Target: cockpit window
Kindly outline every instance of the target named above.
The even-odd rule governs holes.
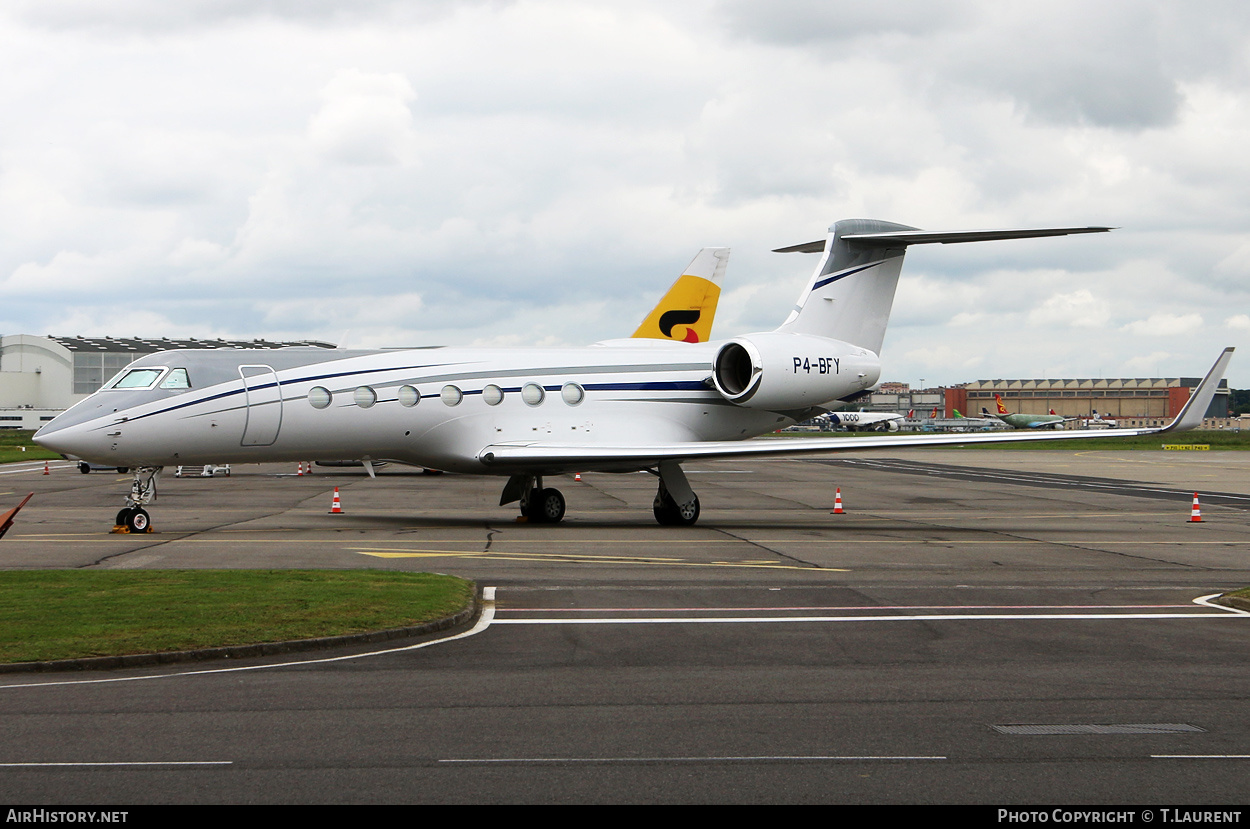
[[[136,368],[128,371],[113,383],[111,388],[118,389],[145,389],[151,387],[164,372],[165,368]]]
[[[187,389],[191,388],[188,373],[185,368],[174,368],[160,385],[160,389]]]

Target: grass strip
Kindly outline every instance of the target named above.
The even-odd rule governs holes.
[[[1190,431],[1186,432],[1116,438],[1111,436],[1076,440],[1062,440],[980,445],[958,447],[969,449],[1018,450],[1048,450],[1083,451],[1099,450],[1124,451],[1134,450],[1162,451],[1164,445],[1209,445],[1211,451],[1250,450],[1250,432],[1216,431]]]
[[[453,615],[470,604],[474,587],[470,581],[444,575],[374,570],[161,570],[127,571],[40,570],[36,571],[0,571],[0,663],[161,652],[303,639],[405,627]]]
[[[61,455],[34,444],[31,440],[34,432],[27,430],[7,430],[0,430],[0,463],[60,459]]]

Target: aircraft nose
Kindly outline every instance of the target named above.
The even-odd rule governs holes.
[[[69,446],[65,439],[68,428],[62,425],[58,425],[54,420],[40,428],[31,439],[34,443],[47,449],[65,454],[69,452]]]
[[[43,426],[33,437],[32,441],[38,445],[64,455],[83,457],[98,453],[101,448],[99,435],[83,428],[80,424],[59,424],[55,420]]]

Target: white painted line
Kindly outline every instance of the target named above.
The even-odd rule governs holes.
[[[1246,616],[1250,616],[1250,612],[1239,609],[1216,604],[1212,601],[1222,594],[1211,594],[1193,599],[1193,603],[1214,609],[1218,609],[1231,614]]]
[[[553,624],[574,625],[599,624],[715,624],[736,623],[757,624],[780,623],[797,623],[955,621],[993,621],[1022,620],[1026,621],[1160,619],[1233,619],[1245,613],[1188,613],[1066,614],[938,614],[838,616],[740,617],[674,618],[670,617],[630,618],[575,618],[495,619],[497,625]]]
[[[881,611],[916,610],[1056,610],[1060,609],[1075,610],[1091,610],[1187,608],[1187,604],[1163,604],[1159,605],[950,605],[934,606],[914,605],[892,606],[884,605],[862,606],[788,606],[730,607],[587,607],[571,608],[517,607],[498,608],[497,613],[560,613],[653,612],[723,612],[770,611],[774,612],[791,611],[846,611],[869,610]],[[1228,609],[1217,605],[1211,606],[1218,609]]]
[[[0,685],[0,689],[29,688],[131,682],[260,670],[321,664],[386,655],[416,650],[468,637],[486,630],[494,620],[495,606],[495,587],[484,587],[483,592],[483,609],[477,623],[469,630],[452,636],[397,648],[391,648],[342,656],[245,666],[200,670],[141,676],[115,677],[86,680],[76,680]]]
[[[1233,754],[1228,755],[1150,755],[1152,759],[1250,759],[1250,754],[1241,755]]]
[[[150,554],[148,555],[139,555],[127,557],[127,559],[115,564],[106,565],[104,569],[136,569],[163,560],[166,556]]]
[[[700,763],[769,761],[924,761],[947,760],[947,756],[923,756],[901,755],[897,756],[813,755],[809,756],[765,755],[747,756],[669,757],[619,757],[597,758],[590,757],[572,758],[463,758],[439,759],[439,763],[474,764],[533,764],[556,763]]]
[[[10,466],[6,464],[4,469],[0,469],[0,474],[13,474],[32,473],[42,474],[44,467],[43,461],[26,469],[25,464],[21,464],[22,468],[6,468]],[[59,464],[50,464],[49,470],[75,469],[75,465],[61,463]]]
[[[136,761],[132,762],[38,762],[16,763],[0,763],[0,768],[56,767],[104,767],[121,766],[125,767],[148,766],[230,765],[234,761]]]

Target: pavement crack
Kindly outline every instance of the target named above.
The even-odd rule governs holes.
[[[725,529],[717,527],[717,532],[728,537],[793,563],[814,569],[825,569],[821,564],[804,560],[737,534]]]

